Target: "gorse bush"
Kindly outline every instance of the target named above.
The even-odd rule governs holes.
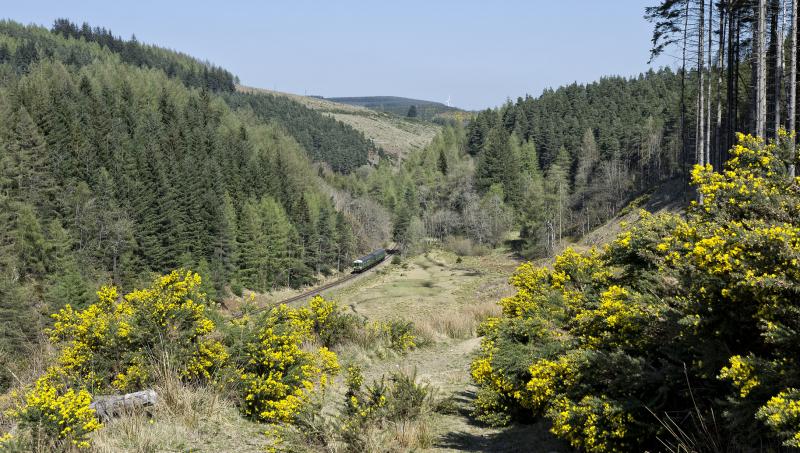
[[[388,380],[384,377],[365,385],[361,369],[356,365],[352,365],[347,368],[345,403],[340,422],[341,429],[339,435],[344,442],[348,451],[358,452],[369,451],[395,451],[389,445],[396,445],[402,448],[426,448],[429,440],[425,426],[428,417],[436,407],[432,390],[427,384],[416,382],[416,373],[408,374],[397,372],[391,374]],[[391,437],[377,440],[380,445],[374,445],[379,434]],[[407,435],[407,431],[413,432],[412,436]],[[414,429],[408,430],[413,425]]]
[[[97,291],[97,302],[78,312],[68,305],[53,316],[54,324],[48,331],[50,341],[60,350],[57,360],[24,396],[19,407],[9,412],[21,421],[22,426],[30,428],[33,444],[40,445],[45,437],[52,446],[67,442],[79,448],[89,448],[89,434],[100,427],[90,406],[91,395],[100,392],[122,392],[139,390],[153,383],[153,366],[164,359],[187,380],[210,380],[214,372],[224,366],[228,355],[222,344],[210,336],[215,330],[215,323],[207,316],[204,296],[199,290],[201,278],[191,271],[175,271],[155,280],[150,288],[134,291],[120,298],[116,288],[108,286]]]
[[[227,354],[221,343],[210,336],[215,330],[215,323],[208,317],[204,294],[199,292],[201,281],[200,276],[190,271],[175,271],[155,280],[150,288],[134,291],[120,298],[115,287],[103,287],[98,292],[98,302],[81,311],[74,311],[69,305],[53,316],[55,322],[49,333],[51,342],[63,347],[58,364],[68,377],[93,392],[113,389],[124,391],[139,389],[151,382],[148,368],[152,362],[166,358],[174,362],[175,367],[186,379],[209,379],[214,371],[224,365]]]
[[[741,136],[724,171],[717,173],[709,167],[695,167],[692,177],[703,203],[693,203],[686,216],[641,213],[643,218],[603,249],[580,254],[569,249],[557,258],[552,269],[537,268],[530,264],[521,265],[511,279],[518,293],[501,301],[503,315],[483,323],[481,355],[472,362],[472,376],[480,386],[475,412],[486,421],[503,424],[512,418],[545,417],[552,422],[552,432],[585,451],[628,451],[656,445],[656,438],[667,435],[652,414],[686,422],[680,429],[690,432],[704,414],[721,413],[717,434],[738,449],[800,446],[800,297],[800,179],[787,178],[785,162],[776,157],[778,146],[750,136]]]
[[[260,421],[271,422],[291,422],[298,413],[309,403],[312,392],[328,385],[330,376],[338,372],[339,367],[336,354],[323,347],[310,351],[303,348],[304,344],[314,339],[313,332],[314,322],[311,318],[309,310],[304,308],[296,309],[283,305],[279,305],[268,312],[264,319],[258,323],[256,334],[246,346],[240,372],[243,400],[242,405],[244,414]]]
[[[66,449],[72,446],[82,449],[90,447],[89,434],[101,427],[95,415],[95,411],[90,407],[91,395],[85,389],[75,390],[64,385],[54,371],[37,380],[34,388],[24,396],[24,406],[16,410],[10,410],[8,414],[19,419],[22,427],[30,429],[33,445],[46,446],[56,450]],[[8,433],[5,438],[6,443],[13,438]],[[4,442],[0,437],[0,448]]]
[[[405,322],[369,323],[354,314],[345,313],[336,302],[314,296],[307,306],[295,308],[280,304],[255,319],[250,314],[223,324],[221,331],[211,318],[220,318],[205,302],[200,275],[181,269],[155,279],[149,288],[134,291],[122,296],[111,286],[102,287],[97,293],[97,301],[83,310],[75,310],[69,304],[53,316],[54,324],[47,332],[58,353],[56,360],[32,387],[12,396],[18,403],[5,414],[17,420],[21,436],[3,434],[2,444],[43,449],[89,448],[91,433],[102,427],[90,405],[93,395],[101,393],[123,393],[154,387],[163,389],[189,384],[199,389],[205,386],[236,401],[244,415],[257,421],[276,425],[274,433],[282,432],[278,425],[294,423],[307,415],[339,370],[338,356],[329,348],[367,337],[376,341],[375,347],[393,349],[402,353],[415,346],[412,324]],[[416,419],[418,406],[429,392],[412,381],[398,379],[391,389],[399,396],[391,401],[405,401],[404,405],[395,405],[397,414],[389,419]],[[372,392],[380,399],[382,383]],[[362,409],[371,406],[360,396]]]

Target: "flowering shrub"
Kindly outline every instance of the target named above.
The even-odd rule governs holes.
[[[72,445],[78,448],[89,448],[89,434],[101,427],[95,415],[95,411],[90,406],[91,396],[85,389],[75,390],[56,383],[57,377],[50,374],[37,379],[34,387],[24,396],[24,406],[18,410],[12,410],[9,414],[20,419],[23,425],[31,428],[34,436],[40,438],[54,438]]]
[[[784,445],[792,447],[800,447],[800,392],[796,389],[786,389],[769,399],[767,403],[758,410],[757,417],[765,422],[770,428],[779,433],[785,440]]]
[[[103,287],[98,292],[98,301],[82,311],[75,311],[69,305],[53,316],[55,323],[48,333],[52,342],[62,347],[58,363],[67,377],[91,390],[115,389],[119,391],[139,390],[150,382],[149,363],[167,356],[183,376],[189,379],[209,379],[213,371],[223,366],[227,355],[222,344],[210,337],[216,326],[206,313],[205,295],[199,292],[201,280],[199,275],[188,271],[175,271],[155,280],[150,288],[134,291],[120,298],[115,287]]]
[[[476,401],[476,413],[487,422],[503,423],[514,417],[544,416],[552,422],[552,431],[583,451],[628,451],[656,446],[655,437],[663,435],[653,414],[686,414],[685,420],[711,410],[710,402],[720,406],[726,424],[720,428],[733,445],[763,445],[765,438],[775,437],[788,446],[800,446],[800,323],[800,179],[787,178],[785,162],[777,157],[777,146],[742,134],[724,171],[717,173],[709,166],[696,166],[691,176],[703,203],[693,203],[686,216],[642,213],[641,219],[603,249],[580,254],[568,249],[556,259],[552,270],[522,264],[510,280],[518,293],[501,301],[504,316],[487,320],[482,327],[481,354],[472,363],[471,374],[480,387]],[[691,422],[681,429],[692,430]]]
[[[50,341],[60,349],[57,360],[25,395],[21,406],[11,412],[36,436],[67,441],[79,448],[89,448],[89,434],[100,427],[90,406],[92,392],[123,392],[143,389],[152,382],[152,365],[166,356],[186,380],[211,379],[213,372],[224,365],[228,355],[222,344],[211,338],[216,326],[207,316],[204,295],[198,291],[201,283],[199,275],[186,271],[176,271],[155,280],[150,288],[134,291],[120,298],[115,287],[102,287],[97,293],[98,301],[79,312],[68,305],[53,316],[54,324],[48,332]]]
[[[310,351],[303,348],[304,343],[314,339],[313,332],[314,322],[307,308],[294,309],[285,305],[279,305],[268,312],[264,319],[256,324],[257,331],[254,337],[246,346],[240,372],[243,394],[243,412],[248,416],[264,422],[291,422],[309,401],[312,392],[327,386],[331,375],[337,374],[339,367],[336,354],[323,347]]]

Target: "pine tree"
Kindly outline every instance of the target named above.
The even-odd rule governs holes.
[[[237,247],[240,251],[238,262],[237,280],[247,288],[255,290],[263,290],[267,288],[268,277],[269,255],[267,239],[263,229],[263,223],[257,205],[252,201],[247,201],[244,205],[240,214],[240,219],[238,233]]]
[[[17,217],[15,227],[16,238],[15,243],[16,254],[22,276],[35,278],[43,276],[47,268],[47,254],[48,246],[39,220],[32,206],[28,204],[21,204],[17,211]]]
[[[262,232],[265,243],[264,248],[265,253],[264,257],[266,270],[266,277],[268,285],[279,285],[278,278],[290,255],[290,250],[293,245],[291,240],[293,235],[292,226],[282,206],[277,201],[270,197],[263,197],[259,203],[258,212],[262,220]],[[312,234],[309,240],[313,241],[316,236]]]
[[[448,162],[447,157],[445,153],[445,149],[440,147],[439,154],[437,163],[438,171],[444,175],[448,175]]]
[[[74,261],[66,264],[62,270],[52,276],[50,285],[47,291],[46,298],[48,305],[48,311],[52,312],[56,312],[68,304],[77,310],[86,308],[92,301],[92,295],[89,289],[89,286],[78,269],[77,265]]]
[[[485,192],[494,184],[502,184],[507,199],[513,199],[518,193],[519,166],[512,149],[511,136],[502,128],[495,128],[489,133],[482,153],[479,158],[476,170],[476,185],[480,191]]]
[[[5,144],[5,152],[0,157],[0,169],[4,174],[0,179],[9,185],[9,193],[15,200],[24,201],[38,207],[47,207],[52,208],[50,196],[55,190],[55,186],[47,164],[46,143],[38,128],[29,114],[25,107],[20,107],[11,118],[11,129]]]
[[[231,196],[226,192],[223,197],[222,205],[220,211],[219,228],[214,249],[214,253],[211,264],[211,276],[219,289],[225,283],[233,275],[236,269],[238,259],[237,228],[237,217]]]

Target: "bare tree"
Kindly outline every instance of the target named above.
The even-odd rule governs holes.
[[[775,39],[775,49],[774,88],[773,94],[774,98],[774,137],[778,137],[778,133],[781,127],[781,98],[783,79],[784,65],[783,46],[785,22],[785,15],[781,15],[781,11],[783,4],[783,0],[773,0],[772,10],[774,34],[773,39]],[[780,15],[782,17],[780,26],[778,26],[778,21]]]
[[[712,0],[709,2],[708,25],[708,75],[709,77],[707,91],[706,120],[706,125],[704,149],[703,164],[710,164],[711,126],[712,87],[713,65],[713,55],[712,51],[713,35],[713,22],[714,2]]]
[[[796,141],[795,136],[796,102],[796,87],[797,65],[797,4],[798,0],[792,0],[792,19],[791,32],[792,36],[791,45],[791,60],[790,79],[789,83],[790,87],[789,102],[789,129],[791,133],[791,148],[789,168],[789,173],[791,177],[795,177],[795,155]]]
[[[767,106],[766,91],[766,48],[765,44],[766,40],[766,0],[759,0],[758,5],[757,18],[755,54],[756,62],[756,123],[755,134],[764,138],[766,134],[766,110]]]
[[[723,109],[722,98],[723,82],[724,64],[726,29],[726,14],[727,2],[721,2],[719,10],[719,26],[718,30],[719,36],[717,67],[717,76],[716,119],[714,141],[714,163],[721,167],[721,153],[720,149],[722,145],[722,121]]]
[[[705,71],[704,64],[705,26],[705,0],[700,0],[700,8],[698,26],[698,52],[697,61],[698,83],[697,117],[696,138],[695,163],[699,165],[704,165],[705,151],[705,109],[704,94],[705,79],[704,75]]]

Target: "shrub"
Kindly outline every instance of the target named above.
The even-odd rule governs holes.
[[[410,350],[416,348],[417,344],[415,342],[417,338],[414,334],[414,326],[411,321],[393,320],[386,323],[382,323],[381,327],[387,335],[389,340],[389,347],[398,352],[405,352]]]
[[[226,349],[211,337],[216,326],[207,315],[203,294],[198,291],[201,281],[199,275],[188,271],[175,271],[155,280],[150,288],[134,291],[120,298],[115,287],[105,286],[97,292],[97,302],[80,311],[75,311],[69,304],[53,316],[54,324],[48,332],[50,341],[59,349],[58,359],[25,395],[21,404],[13,413],[21,422],[22,428],[29,428],[34,439],[46,438],[68,442],[80,448],[89,447],[88,434],[99,428],[90,405],[92,393],[100,391],[125,391],[138,390],[152,383],[153,366],[165,357],[186,380],[208,380],[216,370],[224,366],[228,355]]]
[[[111,389],[126,391],[139,389],[150,381],[149,365],[165,357],[172,361],[175,369],[188,379],[209,379],[214,371],[224,365],[228,353],[219,342],[210,338],[216,326],[206,313],[205,295],[199,292],[201,280],[199,275],[188,271],[175,271],[155,280],[150,288],[134,291],[120,298],[115,287],[103,287],[98,292],[98,302],[81,311],[74,311],[69,305],[53,316],[55,323],[48,333],[51,341],[62,348],[59,364],[66,376],[93,391]]]
[[[309,403],[312,392],[325,387],[329,382],[330,376],[338,372],[339,365],[336,354],[323,347],[313,351],[303,350],[303,343],[313,339],[313,321],[307,309],[294,309],[282,304],[269,311],[257,324],[256,334],[245,346],[245,352],[239,363],[242,393],[242,407],[244,414],[257,420],[267,422],[292,422],[305,406]]]
[[[52,371],[46,375],[37,380],[34,388],[27,392],[24,398],[24,406],[17,410],[13,410],[8,414],[20,419],[22,428],[30,428],[33,445],[49,445],[55,449],[65,449],[69,445],[82,449],[90,448],[89,435],[101,427],[95,415],[94,409],[90,408],[91,396],[85,389],[76,390],[59,383],[59,377]]]
[[[353,313],[345,313],[337,303],[333,301],[327,301],[320,296],[315,296],[309,302],[309,306],[310,316],[313,323],[313,331],[323,346],[331,348],[353,341],[358,337],[365,327],[365,320]]]
[[[553,432],[584,451],[631,451],[657,446],[656,437],[667,434],[665,425],[656,423],[653,414],[689,424],[695,415],[720,412],[726,422],[720,429],[728,444],[747,450],[777,440],[787,446],[799,445],[800,398],[797,391],[800,373],[800,330],[796,321],[800,308],[800,180],[787,178],[785,163],[775,157],[776,145],[748,136],[740,136],[724,172],[716,173],[709,167],[696,166],[691,176],[704,202],[692,204],[685,218],[670,214],[650,215],[644,211],[640,220],[604,249],[580,254],[568,249],[557,258],[551,270],[524,263],[509,281],[519,290],[514,296],[501,300],[503,316],[485,321],[480,355],[472,363],[471,374],[480,387],[475,411],[487,421],[504,422],[514,417],[543,416],[551,420]],[[691,426],[675,426],[674,431],[691,431]]]
[[[393,450],[387,444],[397,445],[405,449],[426,448],[430,446],[430,435],[426,428],[429,417],[436,405],[432,391],[428,385],[416,383],[416,373],[409,375],[398,372],[393,373],[387,381],[384,377],[364,386],[364,379],[358,366],[350,365],[346,379],[347,389],[345,396],[345,407],[341,416],[341,436],[349,451],[359,452],[381,450],[386,451]],[[380,439],[381,446],[374,446],[376,433],[390,434],[390,439]],[[390,425],[393,429],[387,430]]]

